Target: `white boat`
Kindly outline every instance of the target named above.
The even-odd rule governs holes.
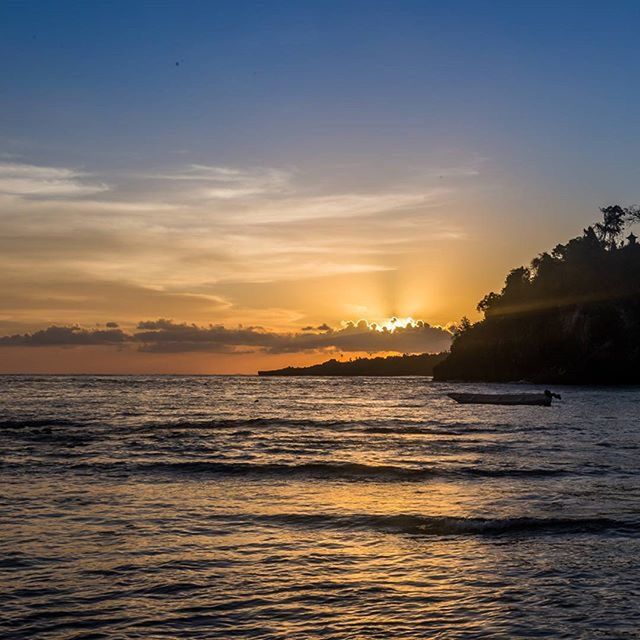
[[[560,400],[561,396],[547,390],[541,393],[500,394],[464,393],[452,393],[446,394],[452,399],[461,404],[482,404],[505,405],[523,405],[550,406],[554,397]]]

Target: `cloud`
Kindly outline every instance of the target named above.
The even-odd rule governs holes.
[[[311,331],[319,331],[321,332],[332,331],[332,328],[326,323],[324,323],[316,327],[312,326],[306,326],[302,328],[302,331],[306,332]]]
[[[440,186],[408,189],[378,189],[371,193],[350,190],[327,194],[319,194],[294,183],[295,172],[271,167],[244,168],[191,164],[173,171],[139,175],[141,179],[151,180],[154,184],[153,191],[165,188],[166,196],[177,202],[187,203],[192,206],[196,203],[209,203],[218,199],[225,208],[225,219],[266,224],[329,218],[357,217],[429,204],[448,194],[451,189]]]
[[[325,324],[312,328],[306,327],[300,332],[275,332],[256,327],[227,328],[222,325],[199,326],[194,324],[178,323],[165,319],[139,322],[135,331],[127,333],[117,328],[88,330],[77,327],[52,326],[46,329],[29,333],[0,337],[0,347],[82,346],[91,345],[121,346],[125,344],[134,345],[139,351],[159,353],[207,352],[216,353],[245,353],[249,351],[275,354],[318,351],[423,353],[448,350],[451,336],[447,330],[419,321],[404,328],[399,327],[394,330],[380,330],[364,321],[346,323],[342,328],[334,329]]]
[[[185,292],[204,285],[235,282],[269,282],[344,274],[383,272],[396,267],[388,258],[389,253],[407,253],[414,248],[422,253],[427,245],[446,234],[454,241],[460,231],[448,221],[440,221],[440,212],[435,207],[436,200],[421,194],[379,193],[366,195],[344,194],[324,197],[306,196],[269,198],[240,205],[167,202],[155,208],[150,204],[87,200],[20,200],[2,205],[3,232],[0,236],[0,269],[14,268],[24,274],[62,272],[74,267],[96,280],[116,279],[145,287],[179,289]]]
[[[343,328],[333,329],[325,324],[318,326],[315,333],[277,334],[277,339],[266,349],[272,353],[291,353],[305,351],[337,350],[347,352],[386,352],[409,353],[438,352],[449,349],[451,336],[447,330],[419,321],[404,328],[399,327],[392,331],[386,329],[380,330],[364,321],[356,323],[348,322]]]
[[[276,223],[315,220],[329,218],[351,218],[368,216],[434,204],[451,192],[447,188],[431,188],[417,192],[383,191],[372,193],[346,193],[323,196],[312,196],[288,198],[266,201],[257,206],[238,214],[240,218],[250,219],[260,223]]]
[[[2,296],[0,318],[11,319],[18,323],[15,328],[22,331],[29,330],[48,324],[71,325],[93,325],[102,318],[118,318],[121,325],[147,314],[162,315],[169,314],[200,322],[213,318],[228,318],[232,313],[234,320],[243,309],[232,305],[225,297],[141,287],[118,281],[94,280],[83,274],[63,276],[59,274],[51,276],[43,272],[36,282],[28,280],[22,272],[13,270],[5,273],[0,285]]]
[[[28,198],[73,197],[91,195],[105,191],[109,188],[105,184],[90,182],[90,176],[73,169],[32,165],[20,163],[0,163],[0,194]]]
[[[396,310],[385,290],[388,275],[398,272],[398,283],[414,268],[422,270],[426,255],[438,270],[438,251],[460,240],[462,228],[452,206],[455,190],[450,182],[443,189],[434,178],[391,175],[385,169],[375,181],[323,173],[312,175],[284,167],[236,167],[217,164],[185,164],[143,173],[141,169],[86,173],[71,168],[42,166],[6,159],[0,163],[0,269],[4,275],[0,288],[3,305],[0,320],[18,323],[12,331],[26,332],[44,326],[77,323],[91,327],[102,318],[117,318],[125,328],[141,317],[168,317],[201,324],[212,319],[228,326],[259,321],[278,330],[317,316],[336,322],[346,302],[355,303],[348,315],[363,318],[373,303],[377,315]],[[305,284],[312,278],[317,292],[323,287],[319,279],[335,282],[333,312]],[[351,289],[356,280],[364,289]],[[442,314],[437,318],[444,322],[451,318]],[[415,314],[423,308],[411,306]],[[277,295],[266,294],[276,288]]]
[[[112,328],[105,330],[100,329],[88,330],[76,326],[68,327],[51,326],[45,329],[25,334],[17,334],[0,337],[0,346],[31,346],[35,347],[105,345],[121,345],[131,338],[121,330]]]
[[[140,177],[175,185],[187,182],[190,198],[231,200],[255,197],[261,195],[271,195],[285,192],[289,189],[292,176],[291,172],[275,168],[240,168],[191,164],[175,171],[153,174],[147,174]]]

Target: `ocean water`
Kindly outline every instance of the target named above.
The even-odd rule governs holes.
[[[640,390],[568,388],[552,407],[459,406],[444,396],[448,390],[514,390],[504,385],[441,385],[421,378],[86,377],[0,377],[0,638],[224,638],[391,638],[640,638]]]

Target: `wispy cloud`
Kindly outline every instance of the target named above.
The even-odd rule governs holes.
[[[0,252],[24,268],[68,269],[71,264],[98,278],[124,278],[145,286],[185,286],[217,282],[245,281],[262,282],[315,276],[384,271],[394,268],[377,257],[434,232],[454,239],[460,230],[438,222],[436,210],[451,198],[451,188],[433,187],[319,194],[309,186],[295,185],[293,172],[277,169],[242,169],[220,166],[188,165],[180,169],[149,174],[132,174],[123,182],[115,175],[108,176],[112,188],[91,198],[63,198],[53,191],[75,196],[92,187],[80,182],[88,176],[71,170],[4,163],[0,168],[0,195],[4,178],[14,175],[35,182],[31,191],[41,194],[38,200],[19,198],[2,206],[4,233],[0,238]],[[210,198],[212,191],[219,191],[218,198]],[[51,191],[46,197],[45,183]]]
[[[401,183],[388,176],[375,185],[316,177],[288,168],[190,164],[153,171],[115,171],[99,174],[62,167],[38,166],[11,158],[0,163],[0,267],[6,275],[3,287],[4,322],[18,321],[32,328],[38,319],[53,322],[85,321],[113,308],[123,320],[135,318],[141,313],[164,314],[200,322],[212,319],[243,322],[248,318],[274,320],[274,326],[283,326],[281,319],[309,315],[306,303],[290,301],[283,289],[276,300],[263,297],[257,309],[238,309],[234,301],[241,287],[281,283],[287,288],[308,278],[341,277],[353,280],[360,277],[382,278],[438,242],[458,242],[464,233],[447,214],[457,195],[455,185],[424,179]],[[229,305],[215,304],[222,292]]]
[[[238,216],[241,220],[263,223],[275,223],[316,220],[326,218],[352,218],[396,211],[409,208],[430,206],[450,193],[450,189],[440,188],[431,188],[421,192],[383,191],[371,193],[347,193],[316,196],[296,197],[264,202],[241,212]]]
[[[92,195],[108,190],[105,184],[92,181],[91,176],[69,168],[63,168],[31,165],[12,162],[8,163],[0,163],[0,194],[15,196],[36,198],[51,197],[72,197]]]
[[[274,168],[241,168],[192,164],[174,171],[152,174],[144,174],[140,177],[173,185],[187,182],[188,194],[182,193],[192,199],[196,198],[228,200],[250,198],[258,196],[283,194],[291,187],[292,172]]]

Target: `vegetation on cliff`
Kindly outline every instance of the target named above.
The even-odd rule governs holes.
[[[434,375],[437,380],[513,381],[524,379],[552,383],[625,384],[640,383],[640,246],[632,233],[623,241],[625,226],[640,219],[640,211],[637,207],[625,208],[615,205],[602,208],[603,220],[584,230],[583,235],[538,256],[529,267],[520,267],[510,272],[500,293],[489,293],[480,302],[477,309],[485,315],[483,320],[473,323],[464,318],[455,331],[450,355],[435,368]]]
[[[279,370],[263,371],[257,373],[262,376],[431,376],[435,365],[442,361],[447,356],[446,352],[437,354],[429,354],[394,356],[370,358],[359,358],[345,362],[332,359],[320,364],[307,367],[287,367]]]

